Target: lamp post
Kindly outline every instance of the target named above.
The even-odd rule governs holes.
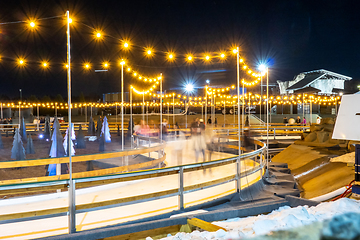
[[[241,190],[241,163],[240,159],[241,155],[241,135],[240,116],[240,88],[239,69],[239,47],[237,47],[237,87],[237,91],[238,117],[238,150],[237,169],[237,182],[236,184],[237,192],[240,192]]]
[[[266,65],[262,64],[259,66],[259,70],[263,73],[265,72],[267,77],[266,84],[266,108],[267,116],[266,114],[267,128],[267,142],[266,155],[267,165],[267,169],[270,169],[268,168],[269,158],[269,150],[268,152],[269,146],[269,83],[268,68]]]
[[[163,130],[162,125],[162,73],[160,73],[160,78],[159,76],[160,80],[159,78],[160,82],[160,137],[161,143],[163,139],[162,138],[162,128]]]
[[[69,233],[75,233],[76,231],[76,217],[75,213],[76,209],[75,200],[75,187],[72,176],[72,151],[71,142],[72,140],[71,135],[72,131],[71,110],[71,64],[70,41],[70,20],[69,11],[66,12],[67,20],[67,62],[68,66],[67,71],[67,78],[68,100],[68,115],[69,131],[68,144],[69,148],[68,152],[69,158],[69,188],[68,192],[69,202],[69,208],[68,223]]]
[[[122,149],[123,152],[124,148],[124,117],[123,107],[124,103],[124,86],[123,69],[125,62],[123,59],[120,63],[121,67],[121,129]]]
[[[133,108],[132,101],[132,94],[133,88],[130,84],[130,123],[131,139],[131,150],[133,147],[133,132],[132,125],[133,127],[132,111],[132,106]]]
[[[205,94],[206,98],[204,99],[206,100],[205,103],[205,123],[207,123],[207,113],[208,97],[208,93],[207,95],[208,89],[208,85],[210,84],[210,80],[208,78],[206,81],[207,86],[206,84],[205,91],[206,91]]]

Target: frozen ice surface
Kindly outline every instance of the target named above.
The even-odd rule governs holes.
[[[267,215],[262,215],[239,218],[228,219],[224,221],[213,222],[213,224],[220,226],[228,230],[229,231],[220,230],[213,232],[202,231],[204,232],[195,231],[191,233],[178,233],[174,236],[165,238],[162,239],[171,240],[197,240],[218,239],[216,240],[240,239],[244,237],[250,237],[267,234],[273,231],[290,229],[329,219],[340,214],[351,212],[360,213],[360,200],[355,200],[346,198],[342,198],[332,202],[324,202],[314,207],[300,206],[293,208],[286,206],[273,211]]]

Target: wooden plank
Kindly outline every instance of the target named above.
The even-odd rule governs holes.
[[[218,184],[223,182],[228,181],[235,178],[236,175],[232,175],[227,177],[219,179],[218,179],[211,181],[210,181],[203,183],[191,185],[184,187],[184,191],[187,191],[197,189],[202,189],[202,188]]]
[[[180,189],[177,188],[153,193],[145,194],[142,195],[116,199],[98,202],[83,204],[77,205],[76,208],[78,210],[82,210],[100,207],[108,206],[122,203],[126,203],[135,201],[148,199],[151,198],[156,198],[176,193],[178,193]]]
[[[223,162],[219,162],[215,164],[209,165],[197,166],[199,167],[186,168],[185,167],[184,172],[190,172],[200,170],[211,168],[222,166],[234,163],[236,162],[236,159],[234,159],[229,161]]]
[[[159,239],[165,237],[167,237],[167,234],[170,234],[175,235],[178,231],[179,233],[181,225],[175,225],[171,226],[159,228],[148,230],[141,231],[133,233],[120,235],[107,238],[104,238],[104,240],[116,240],[120,239],[125,240],[132,240],[145,239],[145,238],[150,236],[154,239]]]
[[[161,145],[153,147],[133,150],[116,152],[97,154],[74,156],[72,158],[72,162],[81,162],[85,161],[96,160],[121,157],[133,155],[144,154],[151,152],[155,152],[164,149],[165,144],[161,144]],[[70,162],[68,157],[61,157],[60,158],[56,158],[38,159],[32,160],[10,161],[4,161],[0,162],[0,168],[10,168],[21,167],[38,166],[50,164],[55,164],[66,163]]]
[[[39,192],[48,191],[54,191],[58,189],[65,190],[69,189],[67,184],[60,184],[58,185],[51,186],[33,187],[16,189],[0,190],[0,195],[18,194],[25,193]]]
[[[206,231],[213,232],[217,231],[221,229],[225,231],[228,231],[225,228],[218,226],[202,220],[197,218],[191,218],[187,220],[188,224],[198,227]]]
[[[61,208],[56,208],[40,210],[27,212],[23,212],[10,214],[6,214],[0,215],[0,220],[9,220],[13,219],[26,218],[30,217],[47,215],[54,214],[63,213],[68,211],[68,207],[59,207]]]
[[[76,210],[81,210],[107,206],[117,204],[131,202],[151,198],[155,198],[171,194],[178,193],[178,188],[174,189],[158,192],[136,196],[129,197],[110,200],[98,202],[84,204],[76,205]],[[68,207],[59,207],[61,208],[56,208],[24,212],[0,215],[0,221],[5,220],[33,217],[53,214],[64,213],[68,211]]]
[[[150,166],[153,166],[158,164],[162,162],[166,159],[166,155],[164,155],[164,156],[158,159],[153,160],[148,163],[147,162],[143,163],[136,164],[128,166],[124,166],[112,168],[98,170],[90,171],[85,172],[73,173],[73,179],[89,177],[108,175],[121,172],[127,171],[127,169],[138,169]],[[31,183],[51,181],[62,180],[68,180],[69,178],[69,174],[62,174],[64,175],[48,176],[31,178],[17,179],[6,180],[0,181],[0,186],[17,184],[24,183]],[[127,181],[126,179],[122,181]],[[145,178],[147,177],[142,177]]]

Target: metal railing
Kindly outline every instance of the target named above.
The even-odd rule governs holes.
[[[260,171],[259,176],[263,176],[265,164],[263,152],[267,149],[265,144],[256,140],[252,140],[256,150],[236,156],[206,162],[189,164],[177,166],[131,172],[105,174],[101,176],[94,176],[78,177],[74,174],[74,179],[76,188],[80,188],[100,185],[119,182],[127,182],[142,179],[160,178],[172,175],[176,175],[179,179],[179,183],[177,187],[163,191],[154,192],[146,194],[97,202],[89,202],[76,205],[76,213],[88,212],[143,202],[174,196],[178,196],[178,208],[183,210],[185,206],[184,199],[184,195],[191,192],[198,191],[231,182],[241,182],[241,179],[251,175]],[[15,192],[29,191],[30,188],[34,191],[61,189],[66,189],[69,184],[68,179],[59,179],[57,180],[32,182],[24,183],[19,182],[15,184],[0,184],[0,194]],[[193,172],[195,171],[209,169],[235,163],[237,167],[233,173],[229,173],[228,175],[218,179],[187,186],[184,185],[184,173]],[[68,206],[48,209],[41,209],[25,212],[0,215],[0,222],[16,222],[25,220],[43,218],[66,215],[68,211]],[[151,148],[156,148],[151,146],[152,142],[163,147],[163,143],[158,139],[150,137],[139,136],[135,136],[135,141],[147,141]],[[250,159],[254,162],[253,167],[241,172],[240,166],[242,162]],[[157,149],[159,156],[162,161],[166,156],[162,149]],[[72,161],[76,161],[75,156]],[[129,150],[133,152],[138,150]],[[228,144],[225,140],[224,144]]]

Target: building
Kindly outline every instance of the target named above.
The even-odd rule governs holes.
[[[312,92],[317,92],[317,93],[326,95],[339,93],[339,91],[344,90],[344,82],[353,79],[347,76],[336,73],[322,69],[319,70],[317,70],[306,72],[300,73],[294,77],[294,80],[290,81],[276,81],[279,85],[280,90],[280,94],[291,94],[297,91],[302,91],[300,90],[306,91],[306,88],[311,89]]]

